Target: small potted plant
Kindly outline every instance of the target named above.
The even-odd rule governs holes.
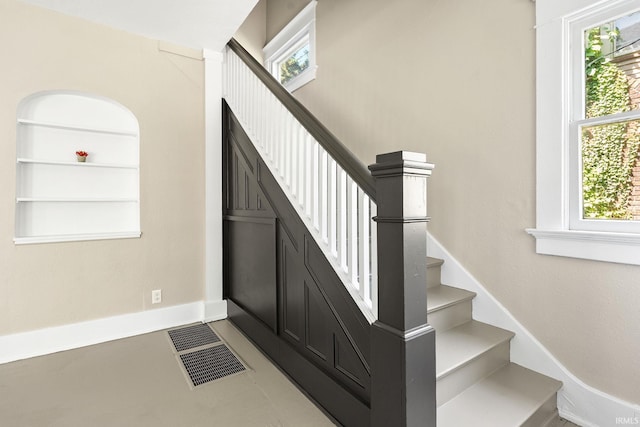
[[[85,162],[88,155],[88,153],[80,150],[81,151],[76,151],[76,157],[78,162]]]

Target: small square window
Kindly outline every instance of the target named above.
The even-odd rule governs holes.
[[[315,59],[315,11],[316,1],[313,1],[304,9],[279,33],[265,46],[264,51],[266,61],[265,65],[272,75],[291,92],[315,79],[316,64]]]

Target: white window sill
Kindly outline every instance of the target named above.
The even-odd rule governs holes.
[[[317,65],[316,67],[310,68],[306,70],[283,86],[291,93],[312,81],[316,78],[316,73]]]
[[[634,265],[640,265],[640,234],[565,230],[525,229],[528,233],[536,238],[536,253],[541,254],[561,256]]]

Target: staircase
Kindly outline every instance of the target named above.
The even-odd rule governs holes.
[[[563,383],[510,362],[510,340],[515,336],[512,332],[473,320],[472,315],[472,303],[475,293],[441,284],[441,268],[444,261],[428,257],[427,291],[428,321],[436,330],[436,345],[437,409],[438,427],[460,427],[464,426],[483,427],[551,427],[559,420],[556,405],[556,394]]]
[[[433,167],[421,153],[399,152],[378,155],[369,170],[234,40],[225,59],[224,147],[225,209],[226,294],[230,318],[342,425],[372,427],[420,425],[444,427],[553,427],[559,420],[555,399],[562,383],[510,362],[511,332],[472,319],[473,292],[441,284],[442,260],[427,257],[427,290],[424,286],[426,239],[418,239],[426,221],[426,179]]]

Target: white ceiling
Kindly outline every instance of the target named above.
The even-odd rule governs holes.
[[[197,49],[203,48],[217,51],[221,51],[259,0],[23,0],[24,2],[88,20],[115,28],[147,37]]]

